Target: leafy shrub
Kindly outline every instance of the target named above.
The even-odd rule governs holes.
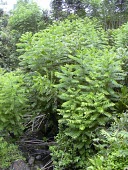
[[[100,150],[98,154],[92,158],[90,160],[91,165],[86,169],[89,170],[103,170],[101,169],[108,170],[122,170],[126,168],[128,168],[128,116],[126,112],[125,114],[123,114],[119,120],[117,118],[116,120],[111,126],[108,130],[102,130],[101,133],[101,137],[97,139],[94,140],[100,143],[96,145]]]
[[[116,104],[117,109],[119,113],[125,112],[128,108],[128,88],[125,86],[124,85],[121,89],[121,91],[119,95],[119,100]]]
[[[13,144],[9,144],[9,143],[5,141],[3,137],[0,137],[0,168],[7,168],[12,164],[10,163],[14,163],[12,162],[19,159],[25,160],[24,159],[21,153],[18,149],[18,146],[17,146]]]
[[[117,51],[118,56],[122,61],[122,68],[124,71],[126,75],[124,80],[123,82],[124,86],[121,90],[120,99],[118,105],[118,109],[120,113],[124,112],[126,111],[128,107],[127,108],[128,102],[127,98],[128,92],[128,87],[127,89],[128,85],[128,23],[125,24],[116,30],[113,31],[114,44],[113,45],[115,49],[115,51]]]
[[[43,76],[39,73],[37,72],[29,73],[25,74],[24,81],[27,83],[25,84],[28,90],[29,106],[27,109],[27,111],[25,117],[27,118],[27,122],[29,126],[26,127],[30,129],[31,129],[31,124],[33,130],[39,130],[41,126],[42,133],[47,133],[47,135],[48,135],[47,131],[50,126],[53,134],[51,135],[55,135],[57,132],[56,133],[58,123],[57,122],[56,114],[57,102],[57,94],[56,90],[53,86],[54,80],[52,80],[52,75],[50,79],[48,75]]]
[[[23,2],[18,2],[17,6],[16,7],[12,12],[12,14],[9,19],[9,25],[11,30],[16,30],[19,35],[19,36],[24,33],[28,31],[30,31],[34,33],[38,31],[39,31],[38,23],[40,22],[42,18],[42,14],[40,9],[36,3],[32,2],[33,3]]]
[[[16,68],[17,66],[18,61],[17,54],[15,51],[16,49],[15,38],[11,32],[10,28],[8,26],[8,22],[9,16],[6,14],[4,14],[4,15],[0,17],[0,66],[5,69],[9,71],[10,70],[12,70]]]
[[[127,74],[126,81],[126,85],[128,85],[128,23],[125,24],[119,28],[117,30],[113,31],[113,35],[115,44],[114,44],[116,49],[119,54],[119,55],[122,59],[124,63],[123,66],[123,68]]]
[[[51,148],[55,167],[57,169],[69,168],[84,169],[86,168],[85,160],[89,154],[94,152],[90,146],[92,146],[93,132],[94,129],[101,126],[105,126],[108,121],[111,121],[115,112],[115,104],[119,99],[119,94],[118,92],[122,86],[121,84],[124,80],[125,75],[121,67],[123,63],[119,55],[109,48],[105,33],[98,25],[96,21],[92,21],[87,18],[84,19],[78,19],[70,21],[66,20],[62,22],[57,22],[47,29],[32,36],[31,32],[23,35],[20,40],[21,42],[17,44],[18,50],[22,55],[20,57],[20,66],[24,72],[32,76],[27,76],[26,79],[32,88],[30,91],[30,106],[34,105],[31,113],[36,112],[34,113],[44,114],[50,113],[51,117],[56,117],[56,110],[54,111],[53,103],[57,103],[56,108],[60,108],[61,103],[62,105],[58,115],[60,116],[59,123],[59,133],[57,137],[58,146],[56,146]],[[59,99],[55,96],[59,92]],[[55,78],[55,72],[57,73]]]
[[[27,98],[25,85],[23,80],[23,76],[20,71],[15,72],[5,73],[2,70],[0,73],[0,112],[0,131],[13,132],[16,134],[20,132],[21,131],[23,127],[22,124],[23,119],[22,119],[25,112],[26,112],[25,109],[27,106]]]
[[[124,24],[124,25],[117,29],[113,32],[115,41],[115,45],[119,48],[119,47],[128,48],[128,23]]]
[[[48,28],[32,36],[32,34],[31,33],[27,33],[21,36],[20,43],[17,44],[19,53],[20,51],[23,54],[19,57],[21,61],[20,64],[23,68],[24,70],[28,71],[37,71],[43,75],[47,73],[53,72],[59,69],[64,64],[72,62],[72,61],[68,56],[69,54],[74,56],[76,55],[78,50],[82,50],[85,46],[89,48],[92,47],[103,48],[107,43],[105,32],[99,27],[97,22],[96,21],[92,21],[87,18],[83,19],[77,19],[72,21],[68,20],[66,20],[62,22],[57,22]]]
[[[104,32],[98,25],[96,21],[93,22],[87,18],[83,19],[75,19],[71,21],[67,20],[60,22],[56,22],[48,28],[40,32],[33,35],[28,32],[20,37],[20,41],[17,45],[18,47],[17,51],[22,55],[19,56],[20,62],[20,67],[25,75],[26,86],[28,87],[29,91],[29,98],[30,108],[29,113],[35,116],[44,114],[47,117],[52,116],[49,118],[57,123],[51,123],[58,125],[57,121],[58,117],[56,114],[56,108],[60,106],[61,100],[57,96],[57,90],[54,86],[54,84],[58,83],[58,79],[55,75],[55,71],[60,70],[60,66],[64,65],[67,63],[72,63],[76,62],[67,56],[70,55],[77,55],[77,51],[82,50],[86,45],[88,49],[92,46],[100,48],[104,48],[107,43],[106,36]]]
[[[53,147],[53,159],[55,159],[55,164],[56,170],[65,168],[63,167],[69,168],[69,166],[80,169],[85,169],[86,165],[85,161],[87,156],[91,153],[91,148],[93,135],[93,131],[98,127],[105,126],[108,121],[110,122],[113,118],[115,108],[114,107],[116,101],[118,101],[118,94],[117,90],[122,86],[118,81],[124,79],[125,74],[123,72],[121,68],[121,60],[118,59],[116,54],[112,51],[104,50],[98,50],[95,48],[86,49],[79,51],[78,56],[68,56],[76,63],[72,64],[67,64],[61,68],[61,72],[57,72],[56,74],[59,79],[59,83],[60,84],[56,85],[59,91],[59,96],[63,103],[61,107],[58,111],[61,116],[59,123],[60,129],[59,133],[57,137],[58,146]],[[61,166],[57,163],[61,160]],[[61,153],[65,152],[66,155]],[[64,159],[62,155],[65,155]],[[68,154],[70,156],[65,156]],[[70,141],[69,143],[66,141]]]

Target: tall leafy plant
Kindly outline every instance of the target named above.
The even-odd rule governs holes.
[[[17,134],[21,132],[23,128],[23,115],[24,115],[26,111],[25,109],[27,106],[27,98],[25,84],[23,80],[23,76],[20,71],[19,73],[18,71],[16,72],[4,73],[1,70],[0,75],[0,115],[0,131],[8,132],[12,132],[17,135]]]
[[[124,86],[121,91],[120,100],[118,104],[117,105],[119,112],[125,112],[127,110],[128,106],[128,97],[127,99],[128,91],[128,23],[126,23],[116,30],[113,30],[113,43],[114,41],[113,45],[118,54],[118,57],[123,61],[122,68],[126,74],[125,81],[123,83]]]
[[[96,144],[99,149],[99,153],[90,159],[90,163],[91,165],[86,169],[89,170],[98,170],[96,169],[103,170],[101,169],[110,170],[108,169],[114,170],[118,170],[127,169],[128,167],[128,127],[128,117],[127,112],[123,114],[122,114],[120,119],[116,118],[114,122],[109,129],[106,130],[102,129],[101,132],[100,138],[94,140],[97,141],[97,144]]]
[[[13,10],[11,15],[9,19],[9,25],[11,30],[15,30],[17,34],[20,38],[21,34],[22,34],[28,31],[30,31],[34,33],[38,31],[39,31],[39,29],[38,25],[42,18],[41,10],[40,9],[36,3],[32,2],[27,2],[19,1],[17,4],[15,9]]]
[[[26,87],[27,87],[29,92],[28,95],[29,101],[29,106],[27,110],[27,112],[25,116],[27,119],[27,127],[30,131],[37,130],[41,130],[44,136],[45,134],[48,138],[50,134],[51,136],[56,135],[57,131],[57,125],[58,127],[56,111],[57,105],[57,94],[56,90],[53,86],[54,82],[54,78],[52,81],[52,78],[49,78],[48,74],[44,76],[43,76],[38,72],[35,72],[31,73],[26,73],[24,79],[26,83]]]
[[[59,69],[60,65],[64,65],[66,63],[70,63],[72,59],[68,58],[69,53],[70,54],[74,56],[77,54],[77,51],[83,49],[86,45],[88,48],[92,47],[96,47],[101,48],[107,45],[107,41],[105,33],[100,27],[97,22],[98,21],[91,21],[90,19],[86,18],[84,19],[77,19],[72,21],[68,20],[66,20],[62,22],[56,22],[51,26],[47,29],[40,32],[32,36],[32,34],[31,33],[27,33],[23,35],[20,39],[20,43],[17,44],[18,48],[17,51],[22,52],[20,57],[19,57],[21,61],[20,64],[24,70],[28,71],[29,68],[31,72],[36,71],[37,71],[42,74],[40,75],[44,75],[48,72],[53,72]]]
[[[117,29],[113,32],[114,36],[115,42],[116,47],[120,48],[118,47],[128,48],[128,40],[127,42],[128,38],[128,23],[125,24],[121,26],[121,27]]]
[[[69,56],[74,62],[74,64],[67,64],[61,68],[61,72],[57,72],[56,75],[60,80],[58,85],[56,85],[59,91],[59,97],[63,102],[60,110],[59,108],[58,113],[61,117],[59,121],[59,125],[60,129],[59,133],[57,137],[58,146],[52,148],[53,153],[53,157],[55,165],[55,169],[60,169],[73,167],[75,169],[86,169],[86,161],[87,155],[91,153],[92,140],[93,136],[92,133],[96,128],[101,126],[105,126],[108,121],[112,120],[115,112],[114,106],[119,97],[117,91],[122,86],[118,81],[123,79],[125,75],[122,70],[121,65],[122,61],[118,59],[116,54],[112,51],[104,50],[99,50],[95,48],[86,49],[79,51],[77,56]]]
[[[40,32],[33,35],[30,33],[23,34],[20,39],[20,43],[17,44],[18,49],[17,50],[21,55],[19,56],[20,62],[20,67],[25,75],[26,84],[29,88],[31,85],[30,94],[30,106],[31,104],[30,111],[35,117],[37,113],[41,115],[46,114],[49,118],[48,114],[52,115],[52,121],[53,117],[58,120],[57,112],[55,108],[60,107],[61,100],[56,97],[57,89],[53,85],[57,83],[59,79],[55,75],[56,71],[60,70],[60,66],[62,66],[68,63],[74,63],[73,59],[67,56],[70,55],[76,56],[79,50],[83,49],[86,45],[88,49],[93,46],[100,48],[104,48],[107,43],[106,36],[103,30],[98,26],[97,21],[92,22],[90,19],[87,18],[83,19],[77,19],[72,21],[68,20],[61,22],[56,22],[48,28]]]
[[[25,160],[25,158],[23,157],[21,152],[19,151],[18,146],[11,143],[9,143],[2,137],[0,137],[0,168],[4,169],[9,168],[12,163],[16,160]]]

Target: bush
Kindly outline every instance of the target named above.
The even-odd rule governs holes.
[[[18,3],[15,9],[13,10],[11,15],[9,19],[9,25],[11,30],[16,30],[19,35],[19,37],[24,33],[28,31],[35,33],[35,32],[39,31],[39,29],[38,25],[42,18],[42,14],[40,9],[36,3],[32,2],[33,3],[23,2],[18,2]]]
[[[11,132],[12,132],[17,135],[17,134],[21,132],[23,128],[23,115],[24,115],[26,111],[25,109],[27,106],[27,95],[25,85],[23,80],[23,76],[20,71],[7,73],[2,71],[0,73],[0,113],[0,131]]]
[[[128,168],[128,116],[126,112],[125,114],[123,114],[119,120],[117,118],[116,120],[111,126],[108,130],[101,130],[101,137],[97,139],[95,139],[93,140],[100,144],[95,145],[100,149],[100,150],[97,155],[90,159],[90,161],[91,165],[86,169],[89,170],[110,170],[122,170],[126,168]]]
[[[119,28],[114,31],[113,33],[115,41],[116,48],[117,47],[128,48],[128,23],[125,24]]]
[[[128,107],[127,108],[128,104],[127,96],[128,94],[128,87],[127,89],[128,85],[128,23],[125,24],[116,30],[113,30],[113,36],[114,42],[113,46],[114,46],[116,53],[117,51],[118,56],[122,61],[122,70],[123,68],[125,75],[126,73],[125,80],[123,82],[124,87],[121,89],[121,93],[120,98],[118,105],[118,109],[120,113],[125,112]]]
[[[21,36],[20,43],[17,44],[18,48],[17,50],[21,55],[19,56],[20,62],[20,67],[25,74],[25,78],[26,84],[30,92],[29,100],[30,104],[30,111],[29,109],[30,114],[35,116],[45,114],[49,121],[50,118],[53,121],[52,125],[58,126],[57,122],[58,118],[56,108],[60,108],[61,100],[57,96],[58,91],[54,85],[58,83],[58,79],[55,75],[56,71],[60,70],[60,66],[62,66],[68,63],[74,63],[75,61],[71,58],[68,57],[68,55],[73,55],[73,56],[77,55],[78,51],[84,49],[85,45],[88,48],[95,47],[99,48],[104,48],[107,43],[106,36],[103,30],[98,26],[97,21],[92,22],[90,19],[86,18],[84,19],[78,19],[70,21],[71,20],[66,20],[62,22],[56,22],[48,28],[40,32],[33,35],[27,32],[27,33]]]
[[[5,141],[3,137],[0,137],[0,168],[7,168],[16,160],[20,160],[20,159],[24,160],[24,159],[21,153],[18,149],[18,146],[15,145],[10,143],[10,144],[6,141]]]
[[[123,72],[121,68],[121,60],[118,59],[116,53],[112,52],[114,51],[102,50],[102,51],[95,48],[86,49],[79,51],[78,56],[69,56],[73,61],[74,59],[74,64],[67,64],[61,68],[61,72],[57,72],[56,74],[59,79],[59,84],[55,86],[59,89],[59,97],[63,102],[60,109],[58,109],[58,113],[61,117],[59,123],[60,130],[57,136],[57,140],[58,146],[53,147],[53,159],[55,159],[55,169],[60,169],[72,167],[80,169],[86,169],[86,164],[85,160],[89,154],[94,153],[91,149],[93,136],[93,132],[96,128],[105,126],[108,121],[112,121],[115,113],[115,104],[119,97],[118,90],[123,86],[120,84],[120,80],[124,79],[125,74]],[[57,164],[61,159],[61,165]]]
[[[45,30],[42,31],[32,36],[32,34],[31,33],[27,33],[21,36],[20,43],[17,44],[18,48],[17,52],[18,51],[23,53],[22,54],[19,58],[21,59],[20,65],[24,70],[28,72],[29,71],[34,72],[32,71],[37,71],[42,75],[49,74],[53,73],[59,69],[60,69],[60,66],[64,65],[67,63],[71,63],[72,61],[73,60],[68,57],[69,54],[74,56],[78,53],[76,52],[85,48],[85,47],[89,48],[94,47],[96,47],[100,49],[104,48],[107,44],[107,41],[105,33],[98,25],[97,21],[92,21],[87,18],[83,19],[77,19],[72,21],[68,20],[66,20],[62,22],[57,22]]]

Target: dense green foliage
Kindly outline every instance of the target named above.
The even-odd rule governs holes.
[[[26,1],[20,0],[22,1],[18,1],[18,2],[15,9],[12,11],[10,17],[8,14],[4,14],[4,12],[1,12],[0,19],[0,64],[2,68],[4,68],[9,71],[10,70],[15,70],[18,66],[19,61],[18,58],[19,54],[20,53],[16,52],[16,43],[18,43],[20,38],[22,34],[28,31],[34,33],[46,28],[51,22],[51,20],[49,16],[47,11],[41,11],[41,10],[36,3],[31,3]]]
[[[13,160],[21,158],[18,147],[11,143],[5,142],[12,136],[16,140],[26,131],[31,134],[31,132],[41,132],[46,141],[54,138],[56,145],[50,147],[51,154],[55,170],[64,170],[68,169],[77,170],[110,170],[122,170],[128,166],[128,149],[127,151],[128,143],[127,113],[128,107],[128,22],[119,27],[121,24],[127,21],[127,1],[122,2],[112,1],[84,1],[66,1],[52,1],[51,19],[47,12],[42,13],[38,6],[32,2],[20,0],[10,17],[1,12],[0,19],[0,67],[0,162],[0,168],[9,166]],[[106,30],[109,28],[118,28],[118,29]],[[94,15],[97,19],[93,19]],[[56,19],[51,22],[53,18]]]
[[[95,129],[101,126],[105,126],[106,123],[111,120],[115,113],[114,104],[118,97],[118,93],[113,89],[117,89],[121,87],[118,81],[122,80],[123,76],[122,71],[120,66],[120,62],[112,51],[102,50],[96,50],[95,48],[91,48],[80,51],[76,57],[70,56],[76,63],[71,65],[66,64],[65,66],[61,68],[62,73],[57,73],[57,77],[60,77],[60,82],[57,86],[60,92],[60,98],[64,101],[62,105],[62,109],[59,110],[59,114],[63,117],[59,120],[60,128],[60,132],[57,139],[58,143],[63,142],[63,146],[57,147],[57,156],[62,160],[62,150],[66,150],[64,151],[71,156],[76,158],[71,161],[72,166],[76,167],[79,169],[86,169],[86,158],[89,153],[91,153],[92,140],[93,136],[92,134],[95,130]],[[70,166],[70,158],[65,155],[64,160],[64,164],[61,162],[62,165],[58,167],[59,170],[61,166],[67,166],[66,163]],[[73,147],[66,143],[69,138],[72,141],[71,144],[73,143]],[[120,75],[120,80],[119,78],[117,75]],[[72,150],[69,149],[72,148]]]
[[[4,68],[9,71],[11,68],[11,70],[15,68],[16,68],[17,63],[17,59],[15,53],[16,45],[14,44],[15,40],[16,39],[12,36],[11,31],[8,26],[8,20],[9,16],[8,15],[3,13],[0,17],[0,65],[3,69]]]
[[[121,117],[118,121],[117,117],[115,121],[107,131],[103,129],[101,130],[101,134],[100,138],[94,139],[95,144],[99,149],[100,150],[98,154],[92,158],[90,160],[91,166],[88,167],[87,170],[103,170],[101,169],[107,170],[111,169],[112,170],[121,170],[126,168],[127,170],[128,166],[128,126],[128,118],[127,111],[124,115],[123,113]]]
[[[16,134],[19,133],[22,128],[22,117],[25,112],[26,112],[25,109],[27,101],[27,97],[25,88],[25,84],[23,80],[23,75],[19,72],[4,73],[2,70],[0,73],[0,112],[0,130],[3,131],[3,130],[6,132],[12,131]],[[19,109],[20,107],[20,111]],[[18,128],[15,128],[16,127]]]
[[[28,31],[35,33],[36,32],[40,30],[42,25],[43,28],[43,22],[41,22],[42,18],[42,13],[40,9],[37,5],[36,3],[31,3],[19,1],[19,2],[16,7],[12,13],[11,17],[9,19],[9,24],[12,30],[16,30],[19,35],[19,36],[24,33]]]
[[[38,112],[39,114],[46,113],[50,114],[50,116],[54,117],[54,121],[58,119],[56,113],[57,113],[56,109],[60,106],[61,101],[57,96],[57,89],[52,85],[58,83],[58,78],[54,76],[56,71],[60,70],[60,66],[64,65],[67,63],[74,63],[74,60],[70,57],[69,59],[68,55],[77,55],[78,51],[87,46],[87,48],[94,47],[104,48],[104,47],[107,42],[104,31],[100,28],[94,29],[99,26],[95,23],[93,24],[87,17],[85,20],[79,19],[80,20],[75,20],[71,22],[68,20],[64,20],[66,21],[60,23],[56,23],[47,29],[32,36],[32,33],[27,33],[21,36],[20,43],[17,44],[18,48],[18,52],[23,53],[20,57],[20,65],[22,70],[30,76],[25,78],[30,85],[31,83],[30,98],[29,96],[31,108],[31,112]],[[52,125],[57,126],[52,121]],[[86,27],[83,26],[86,25]]]
[[[6,141],[5,141],[3,137],[0,137],[0,167],[6,169],[4,168],[8,168],[10,166],[13,161],[18,160],[24,159],[21,152],[18,150],[18,146],[17,146],[13,144],[11,144]]]
[[[68,20],[66,20],[63,22],[58,22],[54,24],[47,29],[34,35],[33,38],[31,33],[27,33],[21,36],[20,41],[20,42],[22,42],[17,44],[19,53],[20,52],[24,54],[20,56],[21,63],[20,61],[20,64],[23,70],[27,69],[26,70],[30,69],[30,71],[37,71],[43,75],[44,75],[48,72],[52,72],[57,71],[61,64],[61,66],[67,63],[71,63],[72,61],[73,60],[68,57],[69,54],[74,56],[77,54],[78,50],[82,50],[86,45],[88,48],[92,47],[96,47],[103,48],[106,44],[107,46],[107,41],[105,33],[103,29],[102,30],[94,20],[94,23],[87,18],[83,20],[81,19],[73,20],[72,22]]]

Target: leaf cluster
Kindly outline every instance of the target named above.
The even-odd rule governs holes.
[[[67,139],[71,139],[74,147],[73,152],[75,152],[75,157],[80,156],[82,160],[82,162],[79,158],[77,163],[72,161],[75,167],[83,169],[85,168],[84,159],[86,159],[86,150],[88,150],[88,155],[91,150],[92,140],[93,135],[91,134],[96,128],[101,126],[105,126],[107,122],[112,120],[114,113],[115,108],[114,107],[115,103],[118,99],[118,94],[115,90],[119,89],[121,87],[120,80],[124,79],[125,73],[124,75],[120,66],[121,65],[121,61],[117,59],[116,55],[114,52],[106,50],[98,50],[94,48],[86,49],[86,47],[83,51],[81,50],[76,57],[70,55],[69,57],[76,62],[73,64],[67,64],[61,68],[61,72],[57,72],[56,75],[59,79],[59,84],[56,85],[59,91],[59,97],[63,102],[60,109],[58,111],[61,116],[59,120],[59,124],[63,131],[64,135]],[[68,147],[65,142],[65,146],[67,146],[66,153],[70,152]],[[62,152],[60,148],[58,148],[58,152]],[[62,139],[57,139],[58,142]],[[60,154],[56,155],[60,157]],[[64,163],[62,167],[66,165]],[[119,79],[118,74],[121,78]]]
[[[20,60],[20,66],[25,75],[25,79],[29,88],[32,87],[29,91],[30,112],[34,114],[31,115],[44,114],[50,121],[51,117],[53,121],[50,125],[54,126],[57,119],[59,124],[59,132],[56,138],[58,146],[51,147],[53,162],[56,169],[72,168],[77,169],[86,169],[86,160],[89,154],[93,154],[97,151],[93,143],[95,129],[106,126],[108,122],[110,123],[117,114],[117,108],[118,102],[121,98],[120,92],[125,80],[126,73],[123,69],[123,61],[120,55],[125,56],[113,48],[110,49],[105,31],[98,25],[97,21],[92,21],[87,18],[83,19],[66,20],[62,22],[56,22],[48,28],[34,35],[27,33],[21,36],[20,43],[17,44],[18,50],[21,54],[19,58]]]
[[[38,25],[38,24],[41,20],[41,18],[42,18],[40,9],[37,4],[33,2],[34,3],[26,3],[20,2],[22,3],[18,3],[16,7],[12,12],[12,14],[10,18],[9,19],[9,25],[12,31],[13,30],[17,30],[20,35],[28,31],[35,33],[36,32],[39,30]]]
[[[14,134],[18,134],[23,128],[22,124],[23,116],[25,113],[26,112],[25,109],[27,106],[27,100],[26,89],[24,85],[23,76],[18,70],[17,72],[5,73],[2,71],[1,70],[0,77],[0,116],[0,131],[13,132]],[[16,127],[18,128],[13,128]]]
[[[16,160],[22,160],[20,159],[24,160],[24,159],[21,152],[18,150],[18,146],[13,144],[8,143],[3,137],[0,137],[0,168],[4,168],[2,169],[8,168],[11,164],[13,162]]]
[[[128,164],[128,124],[128,118],[127,113],[123,113],[120,119],[116,119],[114,123],[112,124],[110,128],[106,130],[102,129],[100,132],[101,134],[100,138],[96,139],[93,140],[97,142],[96,146],[100,149],[100,150],[97,155],[89,159],[91,164],[87,169],[88,170],[97,170],[95,169],[102,170],[100,169],[110,170],[108,169],[115,170],[119,169],[121,170],[127,168]]]

